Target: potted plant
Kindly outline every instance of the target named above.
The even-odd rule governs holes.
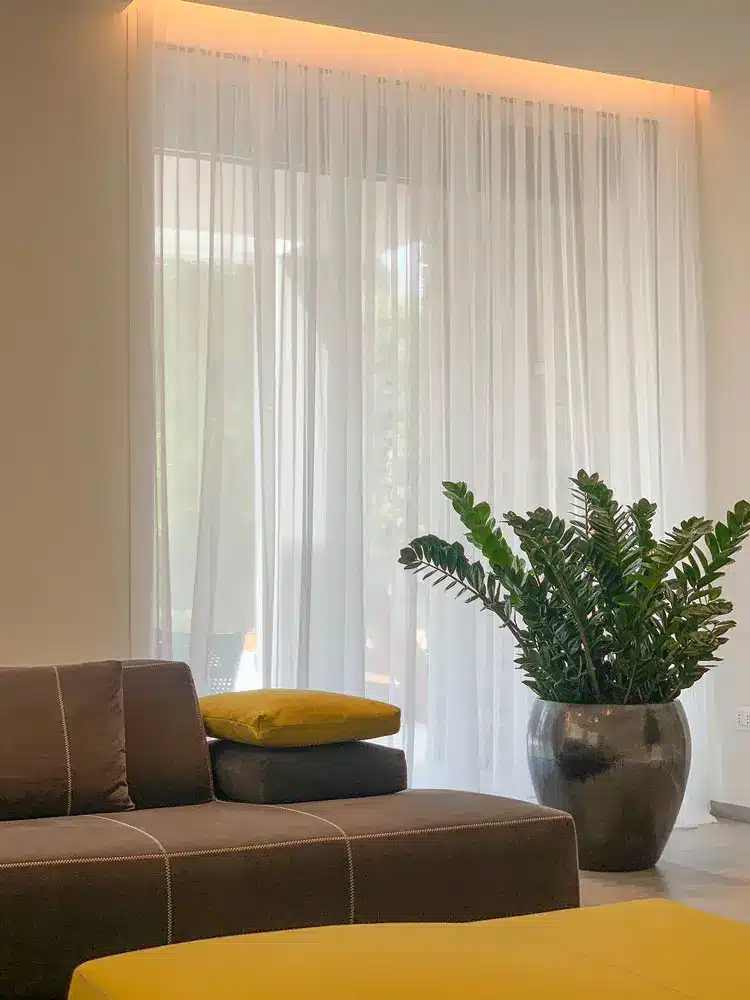
[[[572,813],[577,827],[581,868],[627,872],[655,865],[673,828],[682,801],[690,765],[690,734],[679,696],[706,672],[735,623],[727,618],[733,608],[717,584],[750,532],[750,503],[741,500],[720,524],[697,516],[682,522],[659,542],[651,532],[656,505],[644,499],[622,507],[599,476],[581,471],[573,480],[574,515],[568,523],[542,507],[523,516],[509,511],[498,524],[486,502],[477,502],[465,483],[444,482],[444,491],[465,528],[467,539],[480,550],[488,565],[470,561],[461,542],[450,543],[432,535],[417,538],[401,551],[400,564],[495,614],[514,637],[524,682],[537,696],[529,722],[527,748],[532,780],[539,802]],[[516,536],[514,549],[503,535],[503,524]]]

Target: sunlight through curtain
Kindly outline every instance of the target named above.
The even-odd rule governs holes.
[[[646,496],[659,502],[665,525],[704,509],[704,388],[699,292],[695,131],[691,105],[684,98],[657,115],[525,98],[514,93],[324,67],[248,53],[170,43],[169,32],[151,45],[149,169],[154,179],[153,458],[156,484],[154,608],[151,653],[188,658],[201,691],[264,685],[324,688],[378,697],[401,705],[412,782],[529,796],[524,740],[529,698],[514,669],[512,645],[494,621],[405,576],[396,563],[400,546],[421,532],[457,538],[460,528],[441,495],[441,479],[465,480],[500,511],[543,505],[568,510],[568,477],[581,466],[606,476],[624,500]],[[708,809],[707,774],[696,769],[684,817],[700,820]],[[690,704],[695,742],[705,743],[706,704]]]

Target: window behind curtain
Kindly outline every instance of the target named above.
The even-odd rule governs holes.
[[[608,476],[624,496],[648,495],[662,503],[669,523],[682,515],[703,475],[699,445],[690,450],[701,416],[686,401],[700,397],[694,362],[700,351],[693,138],[671,121],[481,92],[176,47],[158,47],[155,97],[156,331],[163,358],[159,483],[169,545],[159,570],[168,585],[174,653],[190,658],[200,690],[266,684],[331,688],[395,700],[404,710],[403,733],[415,782],[525,793],[521,734],[529,701],[515,678],[512,646],[489,619],[415,586],[397,567],[398,548],[419,532],[458,534],[439,489],[441,479],[465,479],[502,510],[547,504],[565,510],[568,476],[583,464]]]

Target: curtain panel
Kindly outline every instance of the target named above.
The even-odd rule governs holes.
[[[148,251],[153,312],[147,349],[133,355],[153,390],[138,434],[149,443],[151,513],[150,653],[188,658],[201,691],[261,685],[331,689],[377,697],[400,704],[412,783],[530,795],[523,738],[531,698],[514,669],[512,644],[495,621],[404,575],[397,562],[400,547],[420,532],[458,538],[460,529],[441,493],[441,480],[465,480],[499,512],[545,505],[567,513],[569,477],[582,466],[607,478],[624,501],[646,496],[659,502],[663,528],[704,508],[705,428],[694,115],[681,99],[657,114],[557,101],[400,75],[382,75],[169,41],[169,35],[151,40],[139,108],[149,110],[135,164],[154,192]],[[706,752],[709,689],[687,698],[696,740]],[[707,769],[695,769],[685,818],[708,815]]]

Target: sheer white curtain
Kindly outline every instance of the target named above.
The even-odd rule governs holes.
[[[529,795],[523,736],[530,701],[514,669],[512,645],[493,621],[406,576],[397,565],[399,548],[418,533],[460,534],[439,486],[442,479],[465,480],[500,511],[546,505],[567,510],[569,476],[581,466],[601,472],[627,500],[645,495],[659,502],[666,524],[704,508],[704,427],[694,122],[682,99],[658,115],[547,101],[409,77],[388,77],[160,41],[153,46],[153,175],[155,183],[155,295],[153,351],[157,546],[153,652],[189,656],[200,689],[261,684],[332,689],[390,699],[402,707],[412,782]],[[698,819],[707,808],[706,772],[696,768],[688,817]],[[706,705],[692,701],[696,759],[705,753]]]

